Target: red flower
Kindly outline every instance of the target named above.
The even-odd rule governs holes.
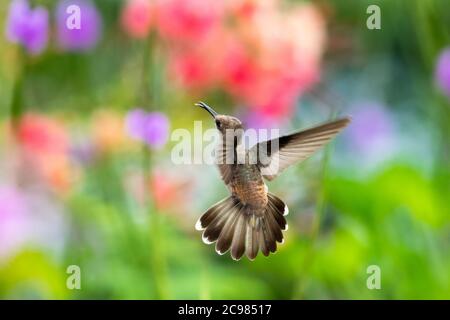
[[[39,115],[31,114],[26,114],[21,120],[18,128],[17,137],[26,150],[36,154],[55,154],[66,153],[69,144],[67,135],[63,127],[56,121]]]

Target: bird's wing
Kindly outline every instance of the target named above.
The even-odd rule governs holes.
[[[215,158],[216,163],[218,167],[222,178],[225,184],[229,184],[233,176],[237,161],[237,153],[236,149],[237,145],[237,140],[233,137],[228,137],[222,133],[218,143],[216,147]]]
[[[295,163],[303,160],[309,157],[317,150],[328,142],[350,122],[350,118],[344,118],[323,124],[316,127],[274,139],[258,143],[249,150],[249,156],[260,167],[261,173],[266,179],[271,180],[275,178],[282,170]]]

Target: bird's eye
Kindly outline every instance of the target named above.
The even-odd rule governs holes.
[[[216,126],[219,130],[221,126],[221,122],[219,120],[215,120]]]

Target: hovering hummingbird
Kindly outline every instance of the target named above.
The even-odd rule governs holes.
[[[255,259],[259,250],[266,256],[277,251],[277,242],[284,243],[283,233],[288,227],[285,217],[288,213],[288,208],[284,202],[276,196],[269,192],[263,178],[270,181],[277,177],[279,173],[289,166],[307,158],[328,142],[350,123],[350,118],[344,118],[330,122],[302,131],[297,132],[271,140],[258,143],[251,148],[245,149],[242,139],[243,133],[243,126],[241,121],[235,117],[219,114],[202,101],[195,104],[208,111],[214,119],[221,137],[216,150],[216,160],[222,179],[229,189],[231,195],[214,205],[205,212],[196,223],[196,230],[203,231],[202,238],[207,245],[216,242],[216,252],[221,255],[230,250],[232,259],[238,260],[245,254],[251,260]]]

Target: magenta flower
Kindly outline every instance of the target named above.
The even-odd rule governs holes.
[[[157,112],[151,112],[149,113],[142,109],[137,108],[130,111],[126,117],[126,128],[127,132],[133,139],[147,143],[150,146],[154,148],[160,148],[167,142],[169,133],[169,126],[170,126],[168,118],[163,113]]]
[[[65,50],[70,51],[86,51],[94,47],[100,38],[102,25],[101,17],[93,3],[88,0],[61,0],[57,7],[56,13],[57,35],[57,40],[60,47]],[[72,13],[71,12],[67,13],[67,8],[72,5],[78,6],[80,10],[79,28],[75,27],[71,28],[67,27],[67,22]]]
[[[10,5],[9,10],[6,27],[6,36],[11,42],[20,44],[26,48],[29,53],[35,55],[41,53],[46,47],[48,40],[48,13],[46,9],[42,7],[36,7],[35,9],[31,9],[27,0],[13,0]]]
[[[441,53],[438,59],[435,72],[436,81],[441,90],[450,98],[450,47],[445,49],[441,52]]]

